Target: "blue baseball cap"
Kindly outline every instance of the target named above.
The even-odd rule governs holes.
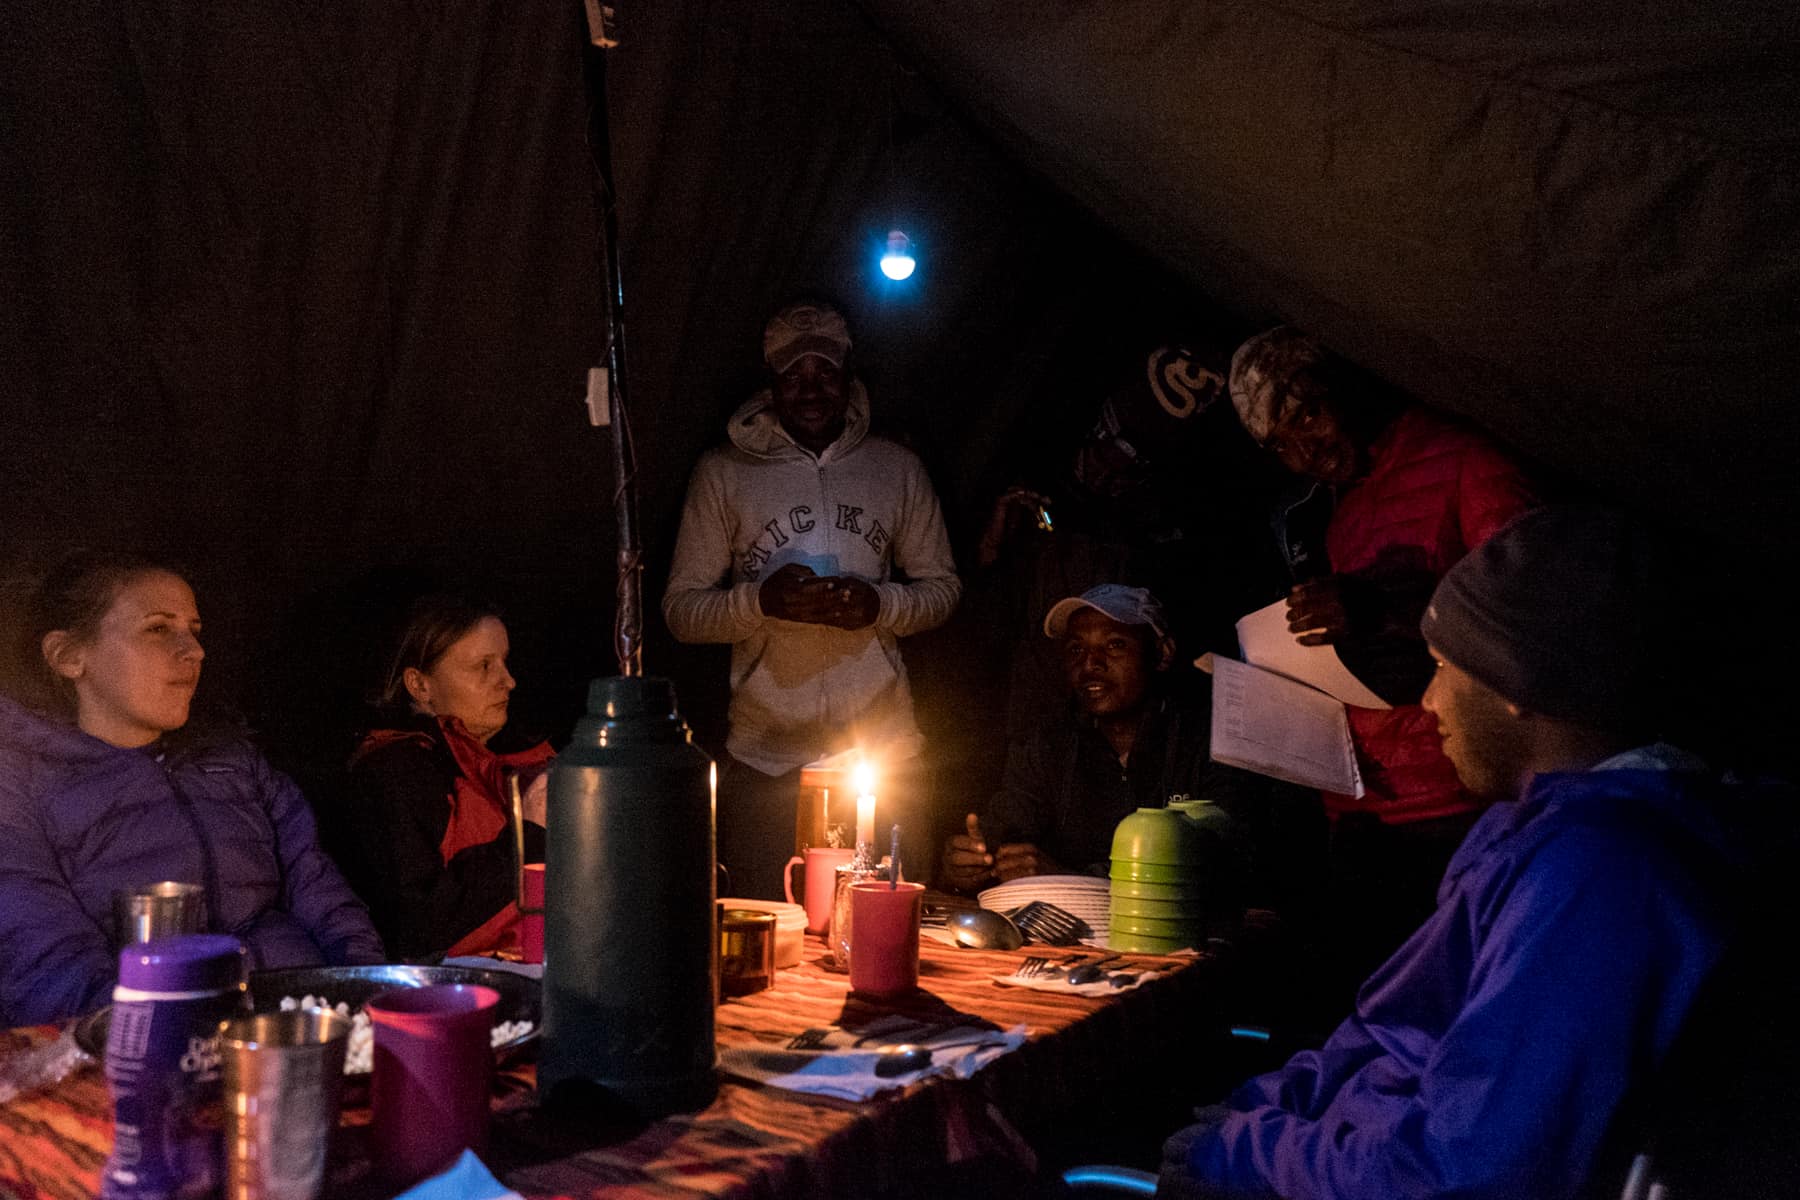
[[[1069,621],[1075,612],[1083,608],[1091,608],[1122,624],[1149,626],[1161,640],[1170,637],[1162,605],[1147,589],[1109,583],[1095,586],[1078,596],[1062,599],[1050,608],[1044,620],[1044,631],[1050,638],[1060,638],[1065,632]]]

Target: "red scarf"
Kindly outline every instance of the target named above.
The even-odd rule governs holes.
[[[508,769],[523,772],[544,765],[554,754],[547,742],[510,754],[495,754],[469,732],[459,719],[452,717],[437,720],[445,742],[459,770],[453,791],[449,794],[450,816],[439,850],[445,864],[464,849],[492,842],[506,831],[510,823],[510,798],[506,796],[505,773]]]
[[[439,850],[446,865],[458,852],[473,846],[484,845],[510,833],[510,797],[506,796],[505,771],[524,771],[541,766],[554,755],[547,741],[512,754],[496,754],[471,735],[458,718],[439,718],[440,729],[460,772],[449,796],[450,816]],[[450,946],[446,956],[481,954],[504,948],[517,948],[519,915],[516,901],[509,901],[498,913]]]
[[[438,850],[446,866],[462,850],[490,843],[510,833],[510,798],[506,796],[505,773],[509,769],[530,777],[554,756],[548,741],[510,754],[497,754],[472,735],[457,717],[437,718],[440,734],[459,770],[447,799],[449,818]],[[448,948],[448,956],[478,954],[516,946],[517,902],[508,902],[499,912]],[[380,746],[424,735],[415,731],[383,730],[370,733],[358,751],[358,757]]]

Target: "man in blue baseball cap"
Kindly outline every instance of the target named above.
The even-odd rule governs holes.
[[[1210,703],[1206,677],[1180,666],[1162,604],[1144,588],[1107,583],[1054,603],[1043,620],[1044,633],[1056,644],[1070,703],[1041,721],[1036,734],[1010,749],[1001,787],[980,814],[967,814],[965,831],[949,840],[944,861],[945,882],[962,891],[1033,875],[1072,873],[1107,875],[1113,832],[1119,821],[1140,807],[1163,807],[1172,799],[1203,799],[1217,802],[1232,821],[1235,861],[1217,863],[1220,878],[1235,877],[1234,899],[1274,908],[1282,902],[1258,895],[1259,883],[1248,879],[1248,848],[1273,818],[1292,814],[1291,799],[1313,814],[1323,832],[1315,796],[1210,760]]]
[[[1222,340],[1197,330],[1187,339],[1156,344],[1122,362],[1079,439],[1068,445],[1074,423],[1044,444],[1041,431],[1017,444],[1039,448],[1031,458],[1007,465],[1013,483],[994,500],[972,557],[978,579],[972,604],[991,614],[1009,642],[1005,733],[1014,743],[1030,735],[1042,714],[1063,693],[1058,647],[1036,636],[1036,625],[1053,602],[1104,582],[1121,581],[1150,587],[1167,608],[1167,630],[1196,650],[1235,647],[1234,621],[1284,592],[1289,581],[1262,526],[1268,502],[1286,479],[1241,429],[1228,398],[1229,348]],[[1057,429],[1056,408],[1047,406],[1033,418]]]

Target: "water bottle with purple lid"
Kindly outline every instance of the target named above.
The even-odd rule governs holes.
[[[114,1100],[115,1144],[102,1176],[101,1200],[196,1200],[217,1195],[221,1184],[220,1072],[217,1043],[219,1022],[242,1011],[246,990],[245,950],[239,940],[228,935],[192,934],[154,940],[122,949],[107,1041],[105,1072]]]

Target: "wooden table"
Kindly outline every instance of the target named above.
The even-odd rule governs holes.
[[[926,1015],[948,1007],[1006,1027],[1024,1023],[1029,1040],[967,1080],[929,1079],[861,1104],[723,1079],[715,1102],[700,1111],[634,1127],[557,1124],[536,1108],[531,1065],[509,1067],[496,1080],[494,1141],[486,1160],[507,1184],[528,1198],[867,1196],[959,1161],[985,1158],[1030,1163],[1034,1140],[1081,1123],[1112,1095],[1146,1087],[1182,1060],[1179,1048],[1198,1043],[1217,990],[1213,960],[1128,956],[1131,962],[1174,964],[1174,969],[1129,992],[1093,999],[1000,986],[993,977],[1013,972],[1025,952],[967,951],[926,943],[921,955],[921,992],[911,1000],[875,1004],[850,995],[847,977],[824,969],[819,945],[810,939],[803,965],[779,973],[775,988],[721,1005],[717,1019],[719,1045],[782,1044],[802,1030],[836,1024],[851,1028],[894,1010]],[[111,1141],[110,1104],[98,1066],[89,1066],[51,1089],[0,1106],[0,1200],[16,1196],[47,1200],[93,1197]],[[351,1106],[346,1112],[326,1193],[351,1200],[392,1194],[370,1178],[363,1142],[368,1110]],[[0,1054],[55,1037],[54,1026],[0,1033]],[[1066,956],[1080,952],[1033,948],[1035,952]]]

